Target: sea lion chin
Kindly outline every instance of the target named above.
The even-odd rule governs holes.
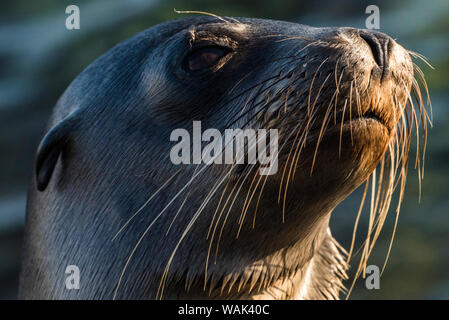
[[[384,33],[350,28],[314,28],[293,23],[256,19],[203,16],[170,21],[153,27],[119,44],[96,60],[75,79],[59,100],[37,151],[35,171],[29,194],[24,255],[19,296],[32,299],[92,299],[215,298],[338,299],[348,266],[344,251],[329,232],[329,220],[332,210],[360,185],[378,172],[378,193],[373,202],[372,244],[382,227],[398,177],[405,179],[411,124],[419,125],[411,96],[415,92],[424,130],[426,115],[409,52]],[[191,131],[193,121],[200,121],[204,127],[222,130],[230,128],[278,129],[279,148],[278,152],[279,170],[273,175],[258,175],[258,165],[239,164],[183,165],[170,162],[170,134],[179,127]],[[80,290],[68,290],[65,285],[65,269],[75,264],[80,270]],[[371,251],[369,247],[362,254],[365,260]]]

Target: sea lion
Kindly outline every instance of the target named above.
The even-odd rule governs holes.
[[[344,253],[329,231],[329,220],[332,210],[379,168],[379,191],[373,212],[378,212],[372,231],[377,237],[389,206],[396,177],[405,177],[411,126],[419,124],[410,94],[415,92],[425,128],[426,115],[409,52],[383,33],[351,28],[315,28],[293,23],[268,20],[211,16],[206,15],[170,21],[153,27],[117,45],[86,68],[72,83],[58,101],[36,155],[35,173],[29,193],[24,254],[20,285],[20,297],[28,299],[189,299],[193,298],[248,299],[337,299],[348,268]],[[271,175],[258,175],[258,165],[216,164],[181,165],[170,162],[171,133],[179,127],[191,131],[193,121],[201,121],[204,128],[261,128],[278,130],[279,148],[278,153],[279,171]],[[79,270],[79,289],[66,286],[66,267],[75,265]]]

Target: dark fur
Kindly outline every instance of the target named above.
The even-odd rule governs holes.
[[[124,224],[179,167],[171,164],[169,158],[171,130],[181,127],[191,130],[192,120],[201,120],[203,128],[243,127],[249,120],[254,128],[262,125],[257,113],[266,103],[232,123],[252,94],[261,99],[275,95],[285,84],[274,85],[266,92],[255,92],[250,88],[280,71],[293,73],[288,79],[297,79],[293,87],[299,95],[296,102],[304,108],[290,109],[288,116],[279,116],[270,126],[280,128],[280,142],[299,121],[303,121],[312,77],[324,58],[330,57],[317,76],[311,97],[313,102],[326,75],[333,72],[338,59],[338,75],[343,73],[341,91],[347,94],[350,80],[356,78],[361,92],[370,71],[373,90],[392,75],[400,77],[409,84],[410,72],[408,64],[387,70],[376,68],[368,46],[359,36],[359,30],[348,28],[314,28],[287,22],[237,18],[248,27],[244,30],[234,30],[228,26],[237,24],[236,19],[226,23],[214,17],[202,16],[171,21],[151,28],[117,45],[94,62],[75,79],[57,103],[36,159],[37,178],[33,179],[29,195],[25,246],[19,297],[30,299],[112,299],[127,259],[140,237],[153,220],[192,176],[195,166],[183,166],[180,174],[149,203],[112,242],[113,237]],[[312,176],[310,172],[318,134],[327,105],[337,88],[333,79],[319,96],[316,104],[317,120],[310,132],[310,142],[303,151],[294,183],[289,187],[285,213],[285,223],[282,223],[282,205],[277,204],[280,176],[289,148],[280,154],[279,174],[269,178],[262,197],[254,230],[252,226],[253,204],[237,240],[237,224],[251,179],[245,185],[228,217],[215,264],[214,259],[216,240],[209,260],[207,285],[204,289],[205,264],[209,242],[205,239],[223,188],[212,198],[179,247],[170,268],[163,298],[250,298],[258,295],[285,298],[297,297],[307,267],[313,260],[312,280],[305,298],[337,298],[346,265],[328,229],[330,211],[370,175],[382,157],[391,136],[395,106],[381,111],[386,125],[353,122],[353,145],[348,127],[344,126],[342,153],[338,156],[340,127],[328,131],[320,144]],[[127,268],[117,293],[119,299],[155,299],[164,268],[180,237],[204,198],[229,166],[212,166],[188,188],[189,197],[166,236],[167,230],[187,194],[183,193],[155,223],[138,247]],[[180,62],[189,49],[189,32],[193,27],[238,43],[236,52],[229,62],[216,72],[194,78],[180,69]],[[80,290],[65,289],[66,265],[78,265],[81,272]],[[308,47],[286,66],[279,58],[297,54],[304,46],[319,39],[322,44]],[[286,292],[273,289],[273,284],[282,284]],[[228,93],[245,75],[249,75],[232,92]],[[231,177],[231,188],[238,178],[238,174]],[[298,38],[283,41],[279,35]],[[342,41],[346,36],[352,43]]]

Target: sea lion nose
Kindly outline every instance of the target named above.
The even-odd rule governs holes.
[[[388,36],[380,32],[375,31],[361,30],[359,36],[366,42],[370,48],[374,59],[377,64],[382,71],[382,77],[388,76],[389,68],[389,57],[391,53],[391,49],[393,44],[393,40]]]

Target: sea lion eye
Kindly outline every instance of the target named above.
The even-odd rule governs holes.
[[[206,47],[200,48],[194,51],[187,55],[185,62],[185,66],[187,70],[192,71],[197,71],[213,67],[215,65],[219,62],[222,57],[229,53],[229,49],[222,47],[216,46],[211,47]]]

